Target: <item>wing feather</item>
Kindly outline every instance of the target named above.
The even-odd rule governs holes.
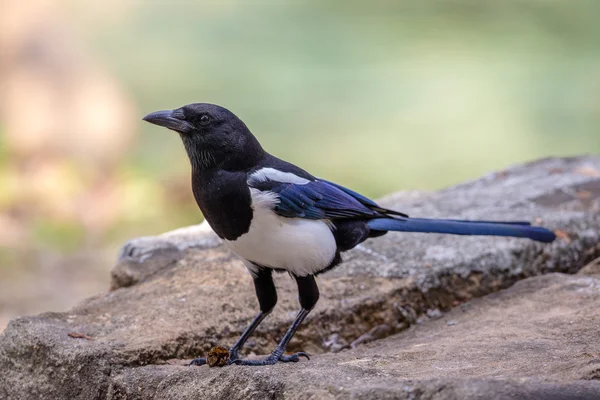
[[[295,218],[318,219],[376,218],[386,216],[386,213],[381,213],[382,209],[374,202],[361,195],[349,190],[343,190],[343,187],[321,180],[315,180],[300,184],[291,182],[281,182],[264,177],[260,181],[252,180],[248,182],[251,187],[263,191],[269,191],[274,193],[280,198],[274,209],[277,213],[285,217]]]

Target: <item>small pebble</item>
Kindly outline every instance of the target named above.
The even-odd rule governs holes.
[[[453,320],[449,321],[447,323],[448,326],[452,326],[457,324],[457,322]]]

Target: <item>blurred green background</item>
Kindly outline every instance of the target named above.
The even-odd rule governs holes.
[[[600,152],[600,1],[512,0],[485,2],[479,0],[395,1],[316,1],[272,2],[119,1],[87,2],[80,0],[4,0],[0,22],[0,331],[10,317],[26,313],[65,309],[86,296],[106,289],[119,244],[131,237],[154,234],[201,221],[189,188],[189,166],[177,135],[139,121],[147,112],[197,102],[212,102],[228,107],[244,120],[267,150],[314,173],[376,197],[402,189],[434,190],[516,163],[541,157]]]

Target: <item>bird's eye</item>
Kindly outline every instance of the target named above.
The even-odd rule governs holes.
[[[200,118],[200,124],[204,126],[208,125],[210,121],[210,117],[207,115],[202,115]]]

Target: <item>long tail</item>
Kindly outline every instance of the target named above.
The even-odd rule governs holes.
[[[414,232],[439,233],[461,235],[484,235],[517,237],[528,238],[537,241],[549,243],[555,240],[556,236],[553,232],[545,228],[533,226],[529,223],[520,221],[510,222],[478,221],[474,221],[443,219],[401,218],[374,218],[367,223],[372,230],[381,231],[395,231]]]

